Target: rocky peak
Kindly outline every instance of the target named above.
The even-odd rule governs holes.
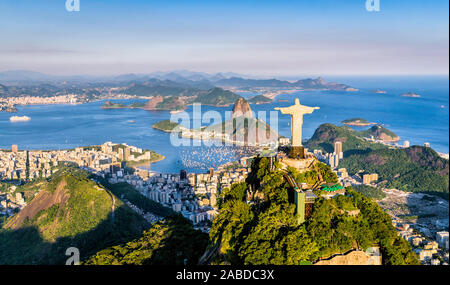
[[[325,85],[328,83],[321,77],[319,77],[315,80],[317,81],[319,85]]]
[[[243,116],[251,118],[252,116],[252,111],[250,107],[248,102],[243,98],[239,98],[234,104],[234,106],[232,112],[232,117],[236,117]]]

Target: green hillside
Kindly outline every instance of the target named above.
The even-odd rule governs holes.
[[[186,102],[181,99],[180,97],[175,96],[171,96],[169,97],[165,97],[162,102],[160,102],[156,105],[156,109],[167,110],[184,110],[186,106]]]
[[[133,211],[109,191],[92,180],[90,174],[77,168],[67,167],[60,170],[47,181],[35,182],[39,190],[34,198],[17,214],[10,218],[0,231],[0,264],[64,264],[66,259],[65,250],[70,247],[76,247],[80,250],[81,258],[85,258],[101,249],[121,242],[125,242],[139,236],[143,230],[149,226],[147,222]]]
[[[132,241],[122,245],[118,245],[102,250],[87,260],[84,264],[89,265],[196,265],[199,259],[204,252],[208,243],[208,235],[200,231],[194,230],[189,221],[177,214],[156,223],[138,239]]]
[[[343,253],[354,247],[364,250],[375,244],[379,244],[383,257],[383,264],[418,264],[416,256],[412,251],[409,243],[401,238],[392,225],[391,218],[372,200],[348,187],[346,196],[341,195],[332,199],[317,198],[313,208],[312,216],[303,223],[298,225],[295,216],[295,206],[291,201],[292,190],[286,181],[281,171],[270,172],[269,167],[269,160],[265,158],[254,159],[251,174],[245,183],[235,184],[229,189],[225,189],[220,197],[219,215],[214,219],[210,234],[210,245],[219,245],[219,249],[213,264],[252,265],[297,265],[314,263],[319,257],[327,257],[336,253]],[[250,189],[258,190],[258,197],[264,196],[262,200],[256,200],[251,203],[246,203],[246,197],[253,194]],[[361,212],[356,216],[349,215],[346,211],[357,209]],[[328,176],[330,168],[319,168],[323,176]],[[316,176],[305,174],[305,178]]]
[[[358,192],[362,194],[367,197],[379,200],[380,199],[382,199],[387,196],[386,195],[382,190],[381,188],[377,188],[372,186],[361,184],[363,185],[359,185],[353,186],[353,189]]]
[[[227,106],[233,103],[241,97],[233,92],[216,87],[208,90],[203,90],[192,88],[173,87],[163,86],[149,86],[138,84],[134,84],[123,91],[126,94],[141,96],[162,96],[163,100],[157,103],[154,109],[163,110],[184,110],[186,106],[195,103],[200,103],[205,105],[218,106]],[[105,109],[122,108],[144,108],[146,104],[140,103],[135,103],[131,105],[117,104],[107,102],[101,107]]]
[[[346,126],[341,127],[326,123],[319,126],[316,130],[314,134],[308,141],[306,144],[307,147],[311,149],[321,149],[327,152],[334,152],[334,143],[341,140],[344,154],[348,151],[354,152],[359,150],[372,149],[383,149],[388,147],[381,144],[369,142],[362,139],[359,133],[351,128]]]
[[[446,195],[448,200],[449,184],[449,162],[438,155],[435,151],[430,148],[419,146],[413,146],[405,149],[394,149],[372,150],[362,153],[358,153],[352,154],[339,163],[339,167],[347,168],[348,172],[353,174],[361,170],[373,173],[378,173],[380,181],[386,180],[387,185],[385,186],[409,191],[434,192],[448,193]]]
[[[124,104],[116,103],[112,103],[111,101],[107,101],[100,107],[103,109],[118,109],[127,108],[130,107]]]
[[[252,97],[247,100],[249,103],[254,104],[258,104],[271,103],[272,101],[273,100],[265,96],[261,95],[257,95],[257,96]]]
[[[179,124],[171,121],[169,120],[162,120],[164,121],[160,121],[152,125],[153,128],[167,132],[171,132],[174,129],[179,126]]]
[[[407,191],[414,191],[440,193],[449,193],[449,166],[448,161],[440,157],[435,151],[430,148],[418,146],[414,146],[404,149],[393,149],[381,144],[363,140],[362,136],[381,132],[394,138],[396,135],[390,131],[380,126],[375,126],[365,131],[358,132],[346,126],[340,127],[330,124],[324,124],[319,126],[310,140],[305,144],[311,149],[322,149],[328,152],[334,152],[334,142],[339,141],[343,142],[344,159],[340,161],[339,167],[346,168],[350,174],[354,174],[361,170],[379,175],[379,181],[385,181],[385,186],[400,189]],[[444,198],[448,199],[448,194],[443,194]]]
[[[162,86],[164,85],[151,86],[140,84],[133,84],[121,92],[125,94],[134,95],[139,97],[144,96],[155,96],[159,95],[164,96],[194,96],[198,94],[200,90],[192,88],[186,88],[175,86]]]
[[[368,129],[363,131],[358,132],[358,135],[364,137],[369,138],[373,136],[375,139],[379,139],[385,141],[391,141],[389,142],[401,140],[400,139],[400,137],[396,135],[396,134],[380,125],[375,125]]]
[[[237,99],[241,98],[242,97],[230,91],[219,88],[216,87],[206,92],[201,93],[197,97],[193,102],[195,103],[199,103],[207,105],[220,106],[227,106],[234,103]]]

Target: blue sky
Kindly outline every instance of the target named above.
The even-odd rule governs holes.
[[[90,74],[103,75],[127,73],[146,73],[159,70],[186,69],[209,72],[229,71],[262,76],[330,75],[449,74],[449,11],[448,0],[420,1],[380,0],[381,11],[377,12],[368,12],[365,7],[366,0],[327,1],[323,0],[306,1],[264,0],[217,1],[185,0],[146,1],[132,0],[80,0],[80,12],[67,12],[65,8],[66,0],[0,0],[0,70],[25,69],[55,74]]]

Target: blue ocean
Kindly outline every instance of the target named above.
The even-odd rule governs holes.
[[[5,149],[16,143],[20,149],[67,149],[79,146],[96,145],[109,141],[128,144],[156,151],[167,158],[148,167],[153,171],[174,173],[184,169],[193,172],[201,172],[237,158],[238,154],[234,153],[232,148],[218,148],[202,146],[191,146],[175,147],[170,144],[170,134],[153,129],[152,125],[159,121],[171,118],[169,111],[149,111],[134,109],[125,109],[105,110],[100,108],[105,102],[100,101],[78,105],[51,105],[19,106],[16,114],[0,112],[0,148]],[[303,137],[309,139],[320,124],[331,123],[339,125],[342,120],[350,118],[359,117],[381,124],[401,137],[402,141],[407,140],[413,145],[422,145],[427,141],[437,152],[449,153],[449,76],[430,76],[428,77],[324,77],[328,81],[334,81],[350,85],[361,90],[357,92],[316,91],[304,91],[291,94],[280,95],[270,104],[251,105],[252,111],[271,111],[276,107],[282,107],[292,105],[295,98],[299,98],[303,105],[321,107],[312,114],[304,116]],[[290,118],[286,115],[278,114],[279,122],[277,127],[279,134],[290,137]],[[13,115],[32,117],[31,121],[11,123],[8,118]],[[232,107],[218,107],[202,106],[202,112],[213,110],[221,112],[231,111]],[[419,93],[421,98],[404,97],[400,95],[407,92]],[[111,100],[127,104],[139,100]],[[377,94],[370,91],[376,89],[384,90],[387,94]],[[186,111],[192,113],[192,105]],[[249,93],[242,96],[248,97]]]

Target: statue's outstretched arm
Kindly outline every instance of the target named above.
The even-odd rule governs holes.
[[[289,110],[290,112],[290,109],[288,108],[276,107],[273,109],[281,111],[282,114],[290,114]]]
[[[309,107],[307,111],[308,112],[304,112],[310,114],[314,112],[314,110],[320,109],[320,107]]]

